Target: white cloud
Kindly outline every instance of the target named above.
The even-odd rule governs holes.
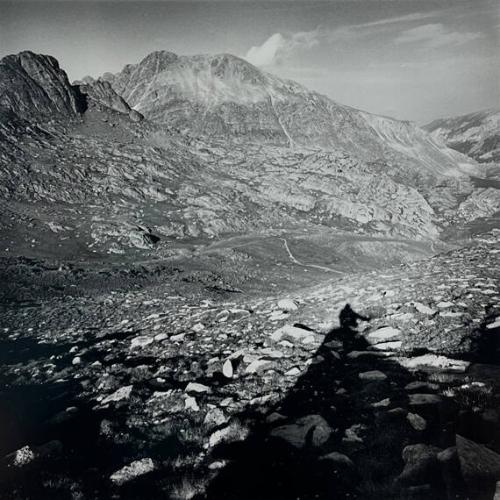
[[[280,33],[276,33],[272,35],[260,46],[254,46],[249,49],[245,57],[249,62],[257,66],[269,66],[279,64],[289,58],[295,53],[301,50],[309,49],[319,44],[319,40],[321,35],[321,31],[319,27],[318,29],[307,32],[300,32],[285,36]]]
[[[441,47],[449,45],[461,45],[475,39],[481,37],[481,33],[452,31],[448,29],[441,23],[435,23],[433,24],[427,24],[423,25],[403,31],[395,38],[395,43],[416,43],[421,44],[427,48],[432,48]]]
[[[405,15],[387,18],[382,19],[375,21],[368,22],[355,25],[352,27],[359,28],[379,26],[384,26],[393,24],[409,22],[422,20],[436,15],[436,11],[430,11],[432,12],[420,13],[413,13]]]

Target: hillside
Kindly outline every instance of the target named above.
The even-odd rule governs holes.
[[[500,159],[500,111],[494,109],[490,109],[455,117],[438,119],[430,123],[424,127],[435,139],[443,142],[449,147],[469,156],[479,162],[498,162]]]
[[[337,103],[292,81],[284,80],[260,70],[246,61],[228,54],[209,56],[179,56],[170,52],[160,51],[150,54],[137,64],[129,64],[117,75],[106,74],[102,76],[135,109],[153,121],[206,136],[312,148],[342,149],[364,160],[376,160],[381,158],[402,163],[401,168],[407,163],[414,169],[456,176],[461,168],[472,168],[472,162],[439,145],[412,123],[369,114]]]
[[[232,56],[181,58],[168,53],[153,53],[137,66],[128,66],[119,76],[106,75],[106,81],[87,79],[72,85],[52,57],[26,53],[5,58],[1,84],[7,89],[2,106],[0,175],[4,207],[1,231],[6,244],[3,254],[76,259],[129,255],[134,259],[185,256],[198,251],[213,239],[252,232],[256,241],[270,232],[285,235],[307,230],[319,236],[311,239],[308,254],[353,234],[401,240],[387,243],[388,253],[382,260],[396,258],[404,260],[420,256],[422,249],[408,242],[436,240],[442,229],[493,215],[500,204],[497,190],[479,189],[464,171],[463,157],[431,141],[425,133],[408,123],[371,115],[338,105],[291,82],[284,82]],[[211,118],[197,123],[199,113],[191,115],[185,103],[207,102],[207,91],[197,91],[210,80],[216,105],[210,99],[210,117],[228,106],[238,106],[238,112],[221,120],[248,132],[198,130],[202,125],[210,128]],[[264,99],[271,92],[276,107],[293,105],[297,111],[284,113],[293,131],[293,146],[279,138],[284,130]],[[336,271],[347,265],[352,246],[345,255],[326,255],[323,264],[337,261]],[[367,251],[357,242],[356,254],[373,264],[382,257],[372,244],[374,262]],[[176,119],[177,114],[169,108],[176,101],[187,121],[194,124],[189,130]],[[164,94],[150,101],[150,90],[163,81]],[[53,90],[51,101],[40,95],[41,84]],[[323,136],[306,125],[308,121],[330,132]],[[326,136],[336,148],[319,148]],[[269,250],[275,259],[284,251],[280,247]],[[466,168],[480,174],[472,161]],[[24,75],[14,86],[12,75]],[[327,119],[329,130],[317,117]],[[161,117],[169,113],[168,125]],[[253,134],[257,126],[263,135]]]

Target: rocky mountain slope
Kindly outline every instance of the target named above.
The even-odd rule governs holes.
[[[435,120],[424,127],[437,140],[444,142],[447,146],[456,150],[473,158],[479,162],[496,162],[500,161],[500,111],[496,109],[491,109],[460,116]]]
[[[492,215],[500,205],[497,189],[481,190],[460,169],[461,158],[445,148],[438,148],[424,133],[407,124],[342,107],[295,84],[277,79],[234,57],[180,59],[166,53],[154,53],[137,66],[127,68],[120,77],[106,76],[107,81],[89,79],[70,85],[65,74],[50,57],[26,53],[5,58],[4,65],[11,69],[1,74],[2,86],[7,89],[1,109],[4,118],[0,125],[2,196],[6,205],[2,215],[3,251],[10,255],[21,247],[23,255],[40,256],[57,253],[73,258],[80,254],[117,255],[132,250],[162,257],[186,252],[179,241],[201,244],[213,238],[250,231],[257,233],[306,227],[328,233],[346,231],[369,235],[434,241],[443,227]],[[207,77],[207,61],[211,61],[212,90],[223,108],[237,105],[239,110],[227,123],[238,121],[245,128],[247,111],[258,118],[248,130],[259,126],[264,135],[258,141],[252,131],[245,142],[226,136],[193,135],[177,122],[173,110],[167,126],[143,104],[129,107],[145,94],[143,102],[153,105],[142,85],[179,77],[179,66],[190,68],[197,89]],[[279,103],[297,103],[297,113],[285,113],[297,126],[293,148],[285,141],[271,139],[283,132],[282,126],[266,129],[269,102],[261,109],[261,97],[272,91]],[[318,106],[329,108],[330,138],[336,141],[337,149],[312,148],[322,137],[300,127],[320,113]],[[50,100],[39,98],[41,83],[51,90],[54,112],[49,118]],[[170,104],[159,97],[154,108],[165,113]],[[136,85],[134,93],[119,85],[128,73],[128,85]],[[360,149],[373,147],[370,161]],[[197,103],[197,92],[182,99]],[[171,92],[186,91],[173,82]],[[299,135],[305,144],[311,139],[310,147],[300,146]],[[12,75],[23,74],[23,79],[14,81]],[[188,114],[186,119],[196,122],[197,118]],[[408,156],[407,148],[420,160]],[[66,108],[66,119],[58,111]],[[140,108],[148,119],[143,121]],[[344,123],[339,129],[339,115]]]
[[[212,56],[179,56],[170,52],[160,51],[149,55],[137,64],[129,64],[117,75],[106,74],[102,76],[135,109],[153,121],[211,137],[248,140],[281,145],[343,149],[365,160],[391,159],[418,169],[456,175],[460,166],[467,169],[471,162],[439,144],[413,124],[363,112],[337,103],[292,81],[283,80],[260,70],[244,60],[228,54]]]

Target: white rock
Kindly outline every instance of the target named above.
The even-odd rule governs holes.
[[[137,477],[144,475],[151,472],[155,470],[155,466],[151,458],[145,458],[140,460],[135,461],[113,473],[110,477],[112,482],[118,485],[122,485]]]
[[[182,333],[174,335],[168,338],[170,339],[170,340],[174,342],[181,341],[183,341],[185,337],[185,333]]]
[[[287,312],[294,311],[298,309],[297,302],[291,299],[282,299],[278,301],[277,305],[280,310]]]
[[[229,424],[228,426],[216,431],[210,436],[209,441],[209,446],[213,447],[223,442],[236,441],[240,441],[244,439],[248,436],[248,429],[239,425]]]
[[[139,336],[132,339],[131,344],[131,348],[137,348],[141,347],[141,348],[151,344],[154,342],[154,338],[149,336]]]
[[[271,314],[269,316],[269,320],[272,321],[278,321],[284,319],[286,319],[289,315],[288,313],[278,310],[271,312]]]
[[[448,308],[453,306],[454,304],[452,302],[448,301],[442,301],[437,304],[437,307],[441,309],[444,308]]]
[[[313,332],[300,328],[289,325],[285,325],[277,330],[271,335],[271,339],[276,342],[278,342],[284,339],[286,340],[298,342],[307,343],[315,340]]]
[[[21,467],[27,465],[35,459],[35,454],[32,449],[28,446],[24,446],[16,451],[14,456],[13,465],[17,467]]]
[[[452,359],[441,355],[431,354],[427,354],[411,358],[402,358],[398,360],[403,367],[409,369],[428,368],[432,368],[450,372],[457,372],[462,373],[466,371],[470,364],[470,362],[461,360]]]
[[[102,400],[101,404],[106,404],[110,402],[116,402],[129,399],[133,388],[133,385],[128,385],[130,386],[125,386],[120,388],[116,391]]]
[[[247,367],[244,373],[250,374],[257,373],[265,370],[271,367],[272,366],[272,362],[268,360],[259,359],[252,361]]]
[[[191,410],[196,412],[200,410],[199,406],[195,398],[188,395],[186,395],[185,400],[185,409]]]
[[[201,394],[206,393],[210,393],[211,391],[210,387],[207,386],[199,383],[193,382],[189,382],[185,389],[185,392],[190,393],[188,392]]]
[[[389,406],[391,402],[390,398],[386,398],[382,400],[371,404],[372,407],[377,408],[381,407],[385,407]]]
[[[227,359],[224,363],[222,368],[222,372],[225,377],[228,378],[232,378],[234,374],[234,372],[233,365],[230,359]]]
[[[78,357],[74,357],[72,361],[72,365],[77,365],[81,364],[82,360],[81,357],[77,356]]]
[[[372,344],[376,344],[384,342],[400,340],[401,336],[401,331],[393,327],[387,326],[371,332],[366,336],[367,340]]]
[[[165,333],[162,333],[155,335],[154,339],[156,342],[160,342],[169,338],[167,334]]]
[[[417,310],[419,312],[422,314],[431,315],[435,314],[436,311],[433,309],[419,302],[415,302],[413,305]]]
[[[284,374],[287,376],[295,376],[300,375],[301,372],[299,368],[297,367],[293,367]]]
[[[223,468],[227,465],[227,461],[223,460],[217,460],[219,461],[215,461],[209,464],[208,467],[211,470],[219,470]]]
[[[454,312],[449,311],[445,312],[441,312],[440,315],[440,316],[445,317],[459,317],[464,315],[464,313],[462,312]]]
[[[196,323],[192,328],[192,330],[196,333],[198,333],[205,329],[205,325],[204,325],[201,323]]]
[[[260,351],[262,355],[264,355],[266,358],[279,359],[283,358],[285,356],[283,352],[279,350],[269,348],[265,348]]]
[[[487,325],[486,326],[487,329],[493,329],[500,328],[500,317],[496,317],[494,322]]]
[[[402,341],[392,341],[388,342],[382,342],[374,345],[373,348],[383,351],[391,351],[398,350],[400,349],[402,345]]]

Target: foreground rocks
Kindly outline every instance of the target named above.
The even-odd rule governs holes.
[[[286,315],[276,320],[285,308],[278,298],[242,296],[232,301],[183,296],[158,287],[96,296],[68,297],[2,311],[1,392],[0,409],[6,420],[0,431],[1,498],[133,498],[139,490],[148,498],[202,498],[260,498],[296,497],[311,498],[493,498],[499,477],[500,432],[498,368],[491,356],[498,347],[495,324],[500,313],[498,233],[493,232],[476,245],[412,265],[343,278],[300,291],[300,307],[287,302]],[[357,331],[339,330],[335,317],[348,299],[355,310],[373,318],[370,322],[361,322]]]

